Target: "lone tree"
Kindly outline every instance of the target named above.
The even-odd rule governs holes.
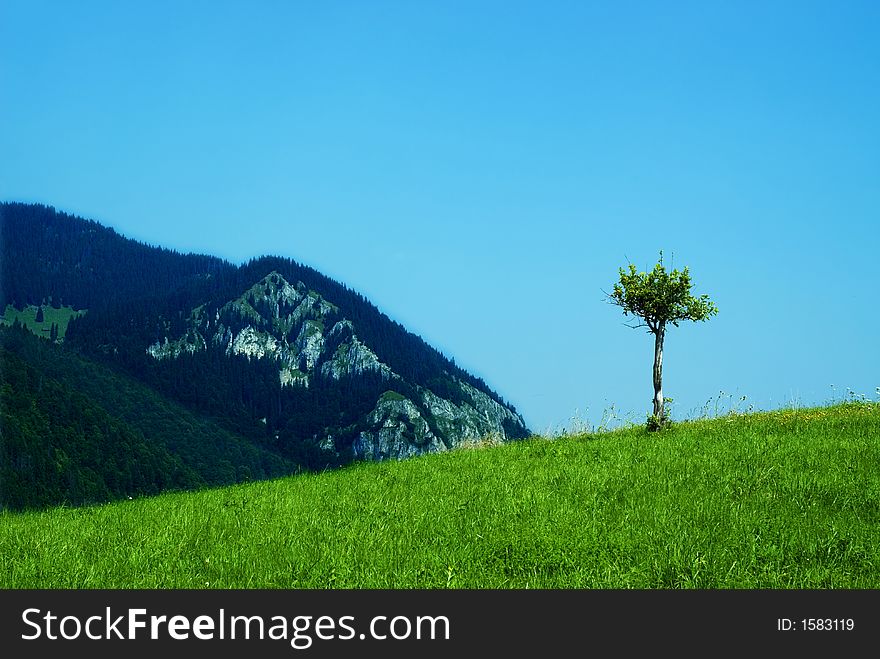
[[[635,265],[629,263],[627,268],[619,268],[620,279],[608,297],[613,304],[622,307],[624,315],[632,315],[641,320],[630,326],[634,328],[645,327],[654,335],[655,343],[653,370],[654,395],[653,400],[653,414],[648,423],[649,429],[659,429],[667,423],[662,390],[662,370],[663,348],[667,325],[671,324],[677,327],[680,321],[705,321],[718,312],[717,308],[705,294],[695,298],[691,293],[691,278],[687,266],[682,271],[674,270],[667,272],[663,264],[662,250],[658,262],[650,272],[637,272]]]

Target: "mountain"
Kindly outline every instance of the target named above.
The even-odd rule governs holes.
[[[65,400],[85,396],[87,401],[191,470],[194,476],[166,482],[182,487],[218,482],[213,457],[193,458],[191,441],[186,449],[169,440],[169,426],[138,422],[133,401],[150,399],[189,433],[195,420],[202,424],[199,437],[222,436],[231,456],[222,472],[226,481],[265,477],[287,471],[333,468],[358,460],[396,459],[455,448],[461,443],[490,436],[504,442],[530,435],[520,415],[492,389],[384,314],[354,290],[286,257],[263,257],[238,266],[211,256],[184,254],[131,240],[102,225],[39,205],[0,203],[2,302],[8,320],[35,308],[48,310],[47,316],[69,319],[64,333],[41,331],[58,355],[48,358],[21,339],[3,341],[7,359],[20,371],[46,375],[55,362],[68,365],[50,376]],[[115,400],[85,378],[70,375],[95,372],[94,380],[130,393],[125,400]]]
[[[406,379],[381,359],[358,334],[353,322],[337,306],[300,280],[293,284],[277,271],[273,270],[232,300],[215,302],[212,298],[187,311],[184,333],[177,335],[164,331],[145,350],[157,362],[178,360],[182,355],[213,352],[226,357],[243,356],[249,361],[265,361],[277,376],[277,391],[272,394],[293,399],[299,403],[291,407],[290,419],[302,415],[293,408],[315,406],[318,402],[297,390],[319,389],[322,396],[331,396],[334,390],[342,394],[339,415],[349,423],[314,428],[313,437],[320,439],[321,449],[338,452],[350,449],[355,458],[399,458],[451,448],[462,440],[493,434],[520,436],[516,434],[524,425],[516,413],[483,391],[446,371],[438,371],[435,382],[421,378]],[[335,435],[351,438],[341,448],[335,441]],[[273,411],[265,407],[266,422]],[[446,392],[447,398],[432,390]]]

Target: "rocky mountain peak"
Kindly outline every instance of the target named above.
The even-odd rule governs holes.
[[[342,315],[338,306],[300,281],[292,283],[274,269],[232,300],[220,301],[209,300],[190,311],[185,332],[182,336],[161,336],[145,350],[155,360],[178,359],[181,355],[217,350],[228,356],[240,356],[273,364],[277,371],[277,386],[310,388],[318,380],[350,383],[371,374],[371,384],[377,378],[383,383],[370,411],[357,422],[351,448],[355,457],[366,459],[400,458],[422,453],[446,450],[460,443],[491,435],[504,439],[525,435],[525,426],[520,416],[485,393],[445,371],[437,378],[443,386],[408,381],[380,359],[374,349],[359,337],[354,323]],[[328,429],[326,436],[316,438],[327,451],[333,433]]]

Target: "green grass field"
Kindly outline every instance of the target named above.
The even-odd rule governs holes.
[[[70,306],[54,307],[46,305],[42,306],[44,313],[44,319],[42,323],[36,321],[38,307],[31,305],[19,311],[11,305],[7,305],[0,320],[0,324],[11,325],[16,318],[28,329],[34,334],[48,339],[50,336],[51,326],[54,322],[58,327],[58,338],[63,341],[69,321],[73,318],[86,313],[86,310],[75,310]]]
[[[880,409],[879,403],[853,402],[822,408],[747,414],[677,424],[672,430],[650,434],[637,427],[593,435],[530,440],[492,448],[462,450],[398,462],[359,464],[343,470],[192,493],[178,493],[87,508],[0,515],[0,585],[7,588],[855,588],[880,588]]]

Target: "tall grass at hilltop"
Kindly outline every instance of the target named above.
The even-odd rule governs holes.
[[[650,434],[637,427],[551,439],[537,438],[501,446],[456,451],[397,462],[359,464],[342,470],[191,493],[170,494],[95,507],[0,515],[0,585],[7,588],[839,588],[879,588],[880,579],[880,404],[862,401],[819,408],[730,415],[714,419],[677,423],[671,430]]]

